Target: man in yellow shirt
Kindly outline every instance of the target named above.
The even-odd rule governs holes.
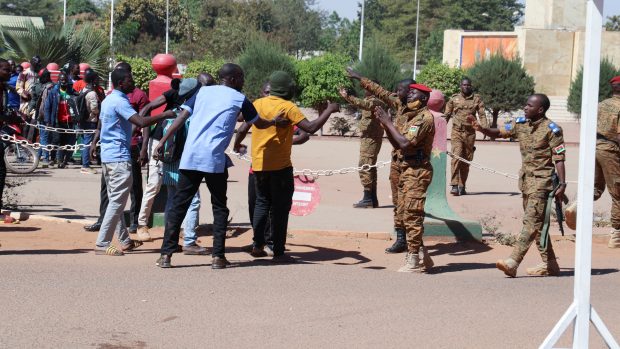
[[[294,132],[293,127],[265,130],[252,127],[252,144],[251,148],[252,162],[252,169],[255,175],[257,200],[254,215],[253,228],[254,232],[265,232],[265,227],[270,217],[273,240],[273,261],[279,263],[286,263],[295,262],[291,257],[284,255],[289,212],[291,208],[294,189],[293,167],[291,160],[291,152]],[[254,105],[260,117],[270,120],[280,116],[307,133],[313,134],[323,126],[332,113],[339,110],[339,105],[331,102],[316,120],[308,121],[295,104],[291,102],[294,92],[294,81],[288,73],[281,71],[275,71],[270,77],[271,90],[269,96],[255,100]],[[265,242],[265,235],[260,233],[253,236],[254,246],[251,254],[255,257],[263,257],[267,255],[264,250]],[[239,151],[243,147],[242,142],[250,128],[251,124],[245,123],[238,129],[234,147],[235,151]]]

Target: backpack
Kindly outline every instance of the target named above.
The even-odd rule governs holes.
[[[164,144],[163,149],[163,155],[161,159],[162,163],[173,163],[181,159],[181,157],[184,147],[187,135],[187,131],[189,126],[189,119],[185,124],[185,125],[178,129],[176,133],[172,136],[168,138]],[[163,135],[166,135],[170,127],[176,119],[166,119],[162,121]],[[178,110],[177,115],[178,117]]]
[[[90,114],[87,104],[86,95],[93,90],[90,90],[85,88],[77,95],[70,98],[69,102],[71,114],[71,120],[73,123],[80,124],[84,123],[89,118]]]

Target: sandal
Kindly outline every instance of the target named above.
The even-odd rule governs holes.
[[[99,247],[95,247],[95,254],[98,255],[118,256],[123,256],[124,254],[123,252],[118,250],[115,246],[111,245],[104,249]]]
[[[130,240],[130,243],[121,245],[121,249],[126,252],[131,251],[143,245],[143,242],[136,240]]]

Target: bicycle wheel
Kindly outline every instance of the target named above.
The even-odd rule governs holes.
[[[8,171],[19,174],[27,174],[33,172],[37,168],[39,160],[38,155],[36,150],[29,146],[25,146],[20,144],[11,144],[5,148],[4,160]]]

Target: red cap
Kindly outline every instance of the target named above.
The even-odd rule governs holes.
[[[412,89],[416,89],[423,92],[428,92],[428,93],[432,92],[432,89],[422,84],[412,84],[408,86]]]
[[[620,76],[616,76],[612,78],[609,82],[610,84],[619,83],[620,83]]]

